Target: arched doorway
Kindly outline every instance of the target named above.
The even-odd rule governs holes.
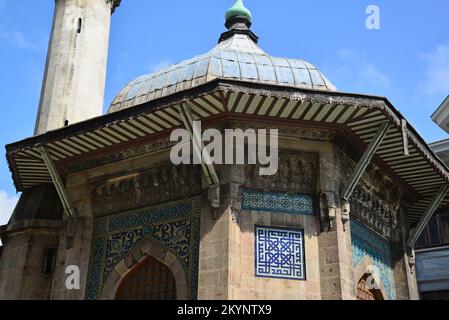
[[[173,274],[168,267],[152,257],[148,257],[138,265],[124,277],[116,293],[116,300],[177,300],[176,282]]]
[[[384,300],[381,290],[373,288],[370,284],[371,280],[370,274],[365,274],[359,282],[357,286],[357,300],[371,301],[378,300]]]

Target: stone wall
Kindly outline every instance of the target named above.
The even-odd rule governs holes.
[[[69,173],[67,181],[67,190],[78,216],[77,218],[65,218],[65,226],[61,236],[53,297],[57,299],[99,299],[103,294],[101,290],[108,277],[107,272],[111,271],[143,237],[150,238],[158,242],[156,229],[159,225],[163,234],[166,227],[176,226],[177,230],[183,229],[168,212],[164,213],[165,207],[179,207],[179,223],[180,223],[185,212],[183,203],[190,203],[187,198],[192,199],[201,194],[201,183],[200,168],[191,166],[177,167],[168,162],[168,152],[162,151],[151,155],[143,154],[103,165],[96,165],[84,170]],[[192,241],[192,249],[187,269],[198,264],[198,251],[199,241],[192,238],[199,237],[200,226],[198,213],[197,221],[189,220],[188,229],[198,235],[187,233]],[[79,266],[81,273],[81,290],[66,290],[65,285],[65,269],[71,265]],[[197,272],[190,272],[188,298],[197,297]],[[108,229],[101,233],[101,225],[107,220],[107,225],[113,224],[122,225],[119,229]],[[176,253],[177,248],[164,243],[161,239],[158,244]],[[93,279],[93,268],[97,268],[105,277]],[[124,247],[118,251],[117,246],[124,237],[129,240],[123,243]],[[100,252],[95,251],[100,240],[104,249]],[[192,211],[192,216],[199,209],[200,205],[196,204]],[[115,250],[109,251],[105,250],[107,245]],[[158,212],[157,219],[152,216],[154,212]],[[135,215],[142,217],[135,222]],[[115,295],[110,293],[104,294],[110,297]]]
[[[31,299],[46,300],[50,299],[54,268],[53,261],[47,261],[49,250],[55,250],[58,246],[58,240],[59,226],[57,222],[35,221],[26,221],[23,230],[17,230],[8,234],[8,238],[4,246],[4,250],[0,264],[0,300],[26,300]]]
[[[363,275],[359,273],[374,265],[380,272],[380,280],[384,299],[410,299],[414,294],[413,284],[406,280],[414,277],[409,268],[404,245],[407,229],[408,219],[401,219],[402,196],[398,186],[379,169],[371,163],[356,188],[350,201],[350,215],[351,223],[350,227],[352,235],[352,262],[354,270],[353,274],[354,288],[354,295],[357,283]],[[344,186],[351,173],[355,166],[355,159],[357,159],[345,143],[338,141],[336,145],[336,161],[340,191]],[[364,260],[369,257],[370,263],[362,268]],[[356,228],[357,232],[351,229]],[[366,241],[366,246],[362,244]]]
[[[258,166],[227,166],[219,169],[222,192],[222,207],[215,212],[203,208],[202,221],[202,237],[200,253],[199,299],[248,299],[253,300],[276,299],[322,299],[322,290],[319,242],[320,234],[320,215],[316,196],[320,181],[320,171],[319,160],[321,153],[326,153],[330,145],[326,142],[327,136],[316,132],[306,132],[304,139],[287,137],[281,140],[281,158],[280,169],[277,175],[265,178],[258,176]],[[288,270],[277,270],[286,273],[280,276],[258,275],[255,262],[258,251],[255,245],[258,236],[255,229],[259,227],[280,230],[280,234],[291,231],[303,233],[305,266],[303,274],[292,275]],[[301,208],[301,200],[310,198],[312,202],[312,211],[308,212]],[[259,196],[258,201],[252,202],[253,206],[245,204],[244,196],[249,191],[250,201]],[[333,291],[341,298],[341,287]],[[337,277],[340,283],[339,273],[333,272]],[[328,187],[333,183],[326,180]],[[266,202],[271,199],[275,202]],[[288,203],[294,204],[291,208]]]
[[[281,156],[279,173],[271,177],[259,177],[257,166],[216,166],[220,179],[220,208],[213,209],[208,198],[208,188],[199,166],[176,167],[168,163],[167,142],[151,143],[160,149],[121,153],[119,157],[111,156],[100,157],[93,162],[86,161],[86,167],[69,172],[67,183],[68,192],[79,216],[77,220],[68,219],[60,239],[57,274],[53,291],[53,297],[80,299],[89,297],[89,279],[94,263],[98,221],[126,220],[181,200],[196,198],[200,207],[197,225],[198,234],[197,279],[195,291],[190,291],[192,298],[213,299],[355,299],[357,278],[354,271],[351,227],[340,199],[340,193],[355,164],[348,151],[338,146],[335,134],[318,130],[282,129],[280,142]],[[373,232],[392,243],[392,268],[396,281],[397,297],[405,298],[408,291],[397,283],[408,277],[402,252],[400,222],[395,214],[399,207],[399,193],[392,182],[371,166],[357,190],[350,217],[370,226]],[[303,265],[295,269],[266,267],[268,274],[264,274],[257,267],[264,258],[257,246],[264,238],[257,230],[265,232],[277,242],[295,246],[295,251],[303,254]],[[64,268],[69,264],[81,265],[82,289],[76,293],[64,290]],[[141,238],[137,236],[127,249],[123,248],[117,259],[113,259],[112,266],[134,249]],[[118,282],[125,272],[117,265],[113,272]],[[114,232],[109,232],[105,242],[117,236]],[[145,224],[136,224],[142,231],[145,238]],[[189,268],[185,270],[194,282],[195,277]],[[129,269],[135,264],[130,260],[127,265]],[[113,297],[114,293],[109,292],[105,297]],[[301,262],[302,257],[296,255],[297,261]],[[162,215],[158,222],[165,223]],[[101,297],[101,292],[91,298]],[[98,159],[102,159],[107,162],[102,164]],[[138,236],[138,229],[132,230]]]

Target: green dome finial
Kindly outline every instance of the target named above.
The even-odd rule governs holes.
[[[250,22],[252,19],[252,15],[249,9],[247,9],[243,3],[243,0],[235,0],[234,4],[231,8],[227,10],[226,15],[226,20],[228,20],[233,17],[241,16],[246,17]]]

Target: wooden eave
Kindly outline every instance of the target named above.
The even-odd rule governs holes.
[[[183,125],[176,108],[181,104],[189,104],[195,119],[206,122],[225,117],[261,122],[281,123],[298,127],[305,126],[338,130],[362,152],[377,132],[379,125],[387,121],[392,125],[387,137],[379,149],[375,159],[377,165],[396,181],[401,189],[413,195],[409,209],[410,223],[416,223],[419,219],[434,195],[442,185],[449,182],[449,171],[443,162],[439,159],[411,125],[407,124],[406,133],[410,155],[404,155],[403,123],[405,119],[386,98],[364,95],[314,90],[228,80],[216,80],[207,84],[166,97],[76,124],[17,142],[6,146],[7,158],[17,191],[23,191],[41,184],[51,183],[51,178],[38,150],[39,147],[45,145],[53,161],[57,164],[72,162],[115,149],[169,134],[173,129]],[[449,202],[449,195],[443,202],[442,206],[447,206]]]

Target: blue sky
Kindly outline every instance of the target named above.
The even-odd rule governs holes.
[[[400,0],[307,0],[279,0],[275,1],[245,0],[246,5],[253,11],[253,29],[261,38],[259,43],[264,50],[273,55],[304,59],[315,65],[342,91],[386,96],[408,119],[428,142],[446,138],[447,134],[432,123],[430,116],[449,93],[449,0],[412,1]],[[136,77],[209,50],[216,44],[220,33],[224,31],[224,12],[232,4],[233,0],[175,0],[169,1],[123,0],[122,5],[113,16],[105,104],[105,109],[123,86]],[[3,121],[0,132],[0,146],[32,136],[38,103],[54,4],[54,0],[0,0],[0,116]],[[0,224],[5,223],[17,198],[4,155],[0,159]],[[381,29],[373,31],[365,27],[366,7],[373,4],[380,8],[381,20]]]

